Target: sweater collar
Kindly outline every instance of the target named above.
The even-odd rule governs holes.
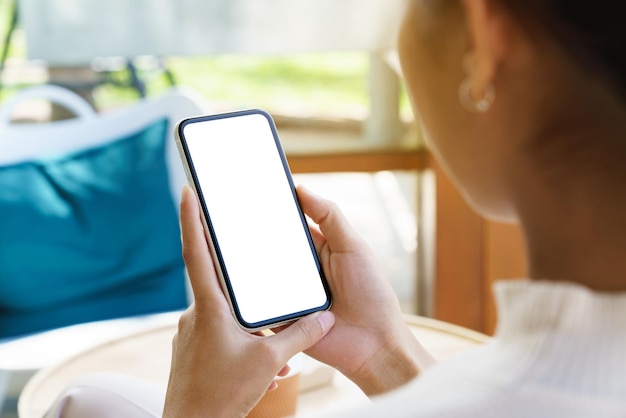
[[[501,359],[501,368],[508,375],[525,376],[528,382],[533,382],[544,388],[557,387],[581,394],[607,395],[621,397],[626,396],[626,363],[624,355],[626,348],[626,292],[609,293],[593,291],[578,284],[563,282],[527,280],[511,280],[497,283],[494,288],[498,307],[499,322],[492,348],[492,355]]]
[[[580,336],[604,335],[618,333],[626,334],[626,292],[597,292],[576,283],[526,279],[524,280],[511,280],[496,282],[494,289],[499,317],[496,335],[505,341],[509,335],[517,335],[521,332],[541,332],[574,333]]]

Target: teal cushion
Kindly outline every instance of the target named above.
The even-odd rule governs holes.
[[[184,308],[186,304],[183,261],[181,255],[180,233],[176,212],[169,188],[165,155],[168,121],[164,118],[134,134],[110,142],[103,146],[67,155],[9,166],[0,167],[0,338],[89,321]]]

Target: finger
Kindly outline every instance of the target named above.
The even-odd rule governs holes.
[[[289,365],[285,365],[277,374],[277,376],[282,377],[286,377],[284,376],[288,375],[291,370],[291,368]]]
[[[326,240],[316,224],[311,220],[307,218],[307,222],[312,239],[315,247],[318,253],[319,253],[321,249],[326,242]]]
[[[324,311],[309,315],[295,322],[290,326],[279,333],[269,337],[275,345],[281,358],[289,359],[296,354],[305,350],[311,347],[326,335],[335,324],[335,315],[329,311]]]
[[[332,202],[315,195],[303,186],[298,186],[297,191],[303,211],[307,215],[318,225],[332,252],[351,252],[360,244],[361,239],[351,226],[339,208]]]
[[[277,374],[278,377],[284,377],[288,375],[291,370],[290,366],[289,365],[285,365]],[[267,389],[268,392],[273,391],[277,389],[279,385],[277,381],[273,380]]]
[[[180,218],[182,238],[183,254],[195,300],[198,306],[202,306],[207,299],[213,301],[218,293],[216,293],[216,287],[220,291],[216,284],[219,283],[212,258],[210,253],[200,215],[199,206],[195,194],[189,187],[185,185],[182,191],[180,207]]]
[[[306,220],[308,228],[313,241],[314,246],[317,252],[319,253],[326,242],[325,238],[319,229],[318,225],[311,219],[308,216]],[[302,186],[298,185],[296,189],[297,191],[301,188],[307,190]],[[298,191],[298,199],[300,197]]]

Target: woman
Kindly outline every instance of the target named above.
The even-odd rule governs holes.
[[[319,226],[314,238],[334,295],[333,311],[304,319],[270,339],[240,332],[220,291],[204,237],[195,198],[185,191],[182,206],[184,252],[197,303],[183,315],[174,345],[173,361],[165,407],[165,417],[244,416],[255,405],[289,358],[300,350],[337,368],[371,396],[391,392],[352,416],[569,416],[626,416],[626,257],[626,56],[622,48],[626,42],[625,7],[621,1],[529,0],[412,0],[400,34],[399,52],[410,95],[432,149],[472,205],[482,216],[521,223],[526,237],[530,280],[498,283],[495,288],[500,313],[496,341],[437,366],[404,325],[395,296],[375,266],[371,254],[334,205],[299,188],[304,211]]]
[[[555,417],[626,416],[626,215],[626,56],[622,47],[626,43],[625,6],[618,0],[579,1],[575,0],[412,0],[402,27],[398,51],[413,104],[432,149],[474,208],[485,217],[521,223],[525,236],[529,261],[529,280],[498,283],[495,288],[500,320],[494,342],[437,365],[405,326],[396,297],[376,267],[370,252],[334,204],[298,188],[303,208],[316,225],[313,236],[335,299],[332,311],[305,317],[271,338],[247,334],[238,328],[222,295],[207,246],[195,197],[186,188],[181,205],[184,254],[195,295],[195,304],[182,316],[174,343],[173,361],[165,405],[164,417],[244,417],[266,391],[291,356],[302,350],[341,371],[370,396],[378,395],[370,407],[350,414],[354,417],[407,416]]]

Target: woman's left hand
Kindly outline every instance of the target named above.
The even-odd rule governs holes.
[[[275,387],[274,377],[286,373],[285,365],[292,356],[312,346],[326,334],[334,324],[334,315],[329,312],[318,313],[302,318],[278,334],[269,336],[248,333],[239,327],[232,316],[229,305],[222,291],[210,253],[201,220],[197,199],[191,189],[185,187],[182,194],[180,217],[183,243],[183,253],[194,295],[194,302],[180,318],[177,334],[174,338],[172,362],[163,417],[244,417],[258,402],[267,390]]]

